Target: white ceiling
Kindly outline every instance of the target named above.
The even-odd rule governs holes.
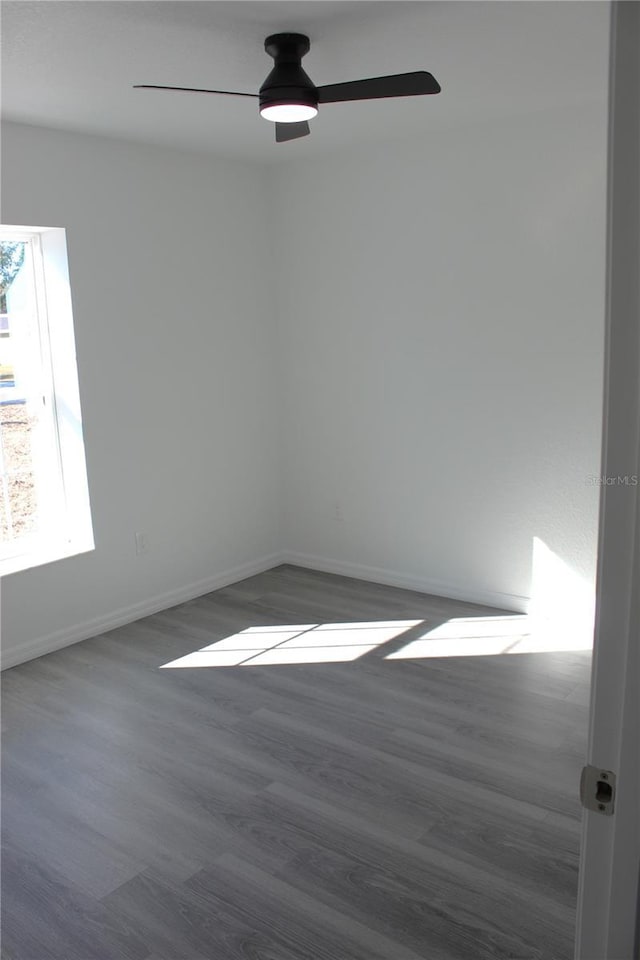
[[[265,161],[308,156],[359,143],[410,137],[457,124],[605,101],[608,3],[600,2],[491,2],[476,0],[440,2],[296,0],[282,2],[235,0],[228,2],[153,0],[6,0],[2,5],[2,105],[5,119]],[[312,47],[303,64],[316,85],[420,69],[431,70],[444,88],[440,96],[323,106],[312,124],[312,136],[292,143],[275,145],[273,125],[258,116],[257,101],[241,98],[132,90],[132,84],[143,83],[207,87],[256,92],[273,64],[262,48],[266,34],[284,30],[308,33]]]

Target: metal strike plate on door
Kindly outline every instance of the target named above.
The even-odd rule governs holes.
[[[611,771],[594,766],[585,766],[582,771],[580,783],[580,797],[582,804],[586,809],[606,815],[612,815],[615,807],[616,775]]]

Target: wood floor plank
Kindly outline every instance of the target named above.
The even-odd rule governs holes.
[[[504,612],[286,565],[7,671],[2,675],[3,819],[7,852],[1,863],[5,917],[4,960],[407,960],[571,960],[579,842],[578,772],[586,742],[590,656],[577,652],[413,660],[385,659],[415,637],[454,618],[499,618]],[[293,624],[368,625],[389,621],[418,621],[351,662],[180,668],[165,665],[242,631]]]
[[[287,882],[338,909],[348,909],[349,916],[369,925],[389,939],[398,938],[412,947],[420,956],[439,957],[454,960],[541,955],[524,944],[517,931],[507,932],[482,910],[478,911],[467,900],[453,904],[447,902],[446,893],[441,891],[427,898],[422,884],[403,873],[398,874],[387,861],[375,863],[352,859],[340,853],[317,850],[307,855],[301,854],[281,872]],[[391,949],[388,956],[395,956]]]
[[[362,746],[349,751],[344,739],[325,730],[318,734],[320,746],[313,750],[307,737],[295,731],[294,725],[290,726],[285,737],[282,732],[282,722],[274,733],[274,718],[268,724],[264,715],[254,721],[246,721],[240,729],[246,740],[257,750],[260,741],[267,746],[270,757],[289,770],[304,772],[316,790],[326,783],[345,791],[353,790],[357,802],[356,777],[352,771],[357,771],[356,753],[360,754],[366,774],[361,774],[359,792],[372,792],[388,803],[393,799],[399,810],[420,815],[421,810],[426,827],[429,817],[423,798],[428,795],[438,811],[443,812],[451,802],[465,802],[469,799],[478,806],[498,807],[507,811],[518,810],[535,819],[543,819],[546,809],[526,799],[510,795],[492,783],[484,785],[475,781],[470,768],[468,778],[411,760],[388,756],[388,761],[382,751]],[[440,793],[442,806],[435,801]],[[378,789],[381,781],[385,789]]]
[[[48,791],[38,788],[37,781],[31,780],[31,785],[25,789],[23,781],[15,791],[10,784],[3,783],[2,812],[2,836],[17,839],[21,847],[46,868],[62,875],[71,883],[99,898],[139,872],[144,863],[129,854],[121,841],[111,842],[91,825],[81,821],[66,807],[52,805]],[[6,779],[10,779],[11,771],[9,767]]]
[[[214,866],[187,881],[187,885],[210,896],[214,891],[235,905],[241,902],[252,904],[244,909],[256,924],[264,924],[266,917],[275,929],[294,933],[299,940],[295,956],[315,960],[324,957],[331,960],[338,956],[346,960],[387,960],[390,956],[397,960],[419,960],[419,956],[396,939],[392,940],[337,908],[328,905],[313,895],[309,896],[295,884],[286,883],[275,875],[268,876],[258,868],[232,854],[227,854],[219,859]]]
[[[426,832],[423,841],[428,847],[441,850],[463,860],[479,865],[491,873],[499,870],[502,877],[533,890],[544,890],[570,911],[574,907],[578,870],[578,852],[575,848],[575,840],[568,848],[558,835],[560,831],[546,821],[521,823],[517,818],[488,817],[480,826],[476,818],[453,810],[448,817],[444,817]]]
[[[30,854],[18,847],[12,839],[4,839],[2,855],[4,879],[2,890],[2,957],[8,960],[147,960],[150,951],[146,945],[122,919],[111,913],[85,891],[71,883],[54,870],[44,866],[40,856]]]
[[[110,894],[104,901],[105,907],[113,914],[124,918],[152,948],[161,957],[189,960],[243,960],[247,955],[245,949],[255,932],[252,924],[220,902],[215,902],[212,897],[206,899],[182,883],[176,883],[151,871],[145,871]]]
[[[285,707],[278,713],[263,707],[237,727],[243,731],[251,724],[257,724],[265,736],[265,725],[274,727],[290,747],[294,736],[300,736],[305,744],[311,739],[319,740],[335,755],[344,755],[346,764],[352,758],[365,756],[387,769],[394,782],[401,783],[404,776],[432,778],[434,771],[460,779],[466,788],[473,784],[499,791],[506,796],[550,810],[573,811],[577,802],[575,787],[580,768],[578,763],[568,763],[566,756],[547,758],[545,778],[542,763],[529,762],[530,758],[522,757],[518,766],[508,761],[502,752],[473,749],[449,738],[445,740],[409,730],[382,732],[365,740],[362,735],[354,737],[354,726],[344,727],[339,732],[330,723],[322,726],[295,715]],[[554,780],[554,790],[549,792],[548,779]]]
[[[283,873],[299,869],[301,863],[315,862],[325,854],[345,856],[366,872],[371,871],[390,896],[398,892],[398,878],[402,878],[409,900],[419,889],[425,917],[422,934],[429,949],[437,949],[441,932],[452,957],[466,956],[469,943],[475,943],[475,950],[480,952],[482,940],[480,930],[488,931],[483,956],[505,955],[526,957],[553,956],[554,948],[560,956],[570,956],[572,932],[570,924],[573,908],[562,904],[542,886],[523,882],[528,871],[527,858],[523,856],[517,885],[507,872],[468,857],[459,857],[457,852],[404,840],[391,832],[362,819],[358,814],[276,783],[265,791],[278,798],[282,818],[294,823],[313,822],[306,835],[316,832],[317,842],[301,850],[299,856],[283,868]],[[445,914],[448,924],[442,929],[425,918],[431,907]],[[386,913],[370,903],[369,914],[372,923]],[[518,925],[513,924],[513,916],[519,917]],[[333,838],[323,843],[322,836]]]

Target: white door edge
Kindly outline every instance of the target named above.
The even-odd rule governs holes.
[[[615,771],[617,778],[616,810],[612,817],[584,811],[576,931],[576,960],[633,960],[638,957],[638,905],[640,862],[640,719],[638,704],[640,697],[640,454],[640,3],[617,0],[612,4],[609,115],[607,285],[602,475],[616,480],[601,487],[596,623],[587,763]]]

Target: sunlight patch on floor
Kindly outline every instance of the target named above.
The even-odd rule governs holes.
[[[353,661],[421,623],[421,619],[391,621],[266,626],[252,627],[213,643],[183,657],[162,665],[162,669],[241,666],[257,666],[281,664],[335,663]]]
[[[467,618],[454,618],[411,641],[399,650],[390,653],[385,659],[392,660],[507,655],[513,654],[579,651],[592,649],[589,636],[583,632],[566,631],[555,628],[551,622],[544,624],[537,620],[534,629],[532,620],[525,614],[510,616]]]
[[[419,620],[254,626],[205,646],[198,650],[165,664],[161,668],[227,667],[349,662],[354,661],[423,623]],[[562,625],[521,614],[499,616],[453,618],[411,639],[402,647],[387,654],[385,660],[404,660],[583,651],[591,649],[591,637],[583,631],[568,630]]]

